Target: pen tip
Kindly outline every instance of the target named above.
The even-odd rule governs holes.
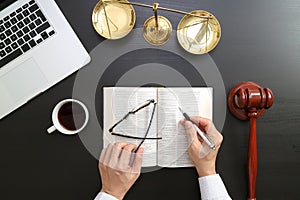
[[[179,106],[178,108],[180,111],[181,113],[182,111],[182,110]]]

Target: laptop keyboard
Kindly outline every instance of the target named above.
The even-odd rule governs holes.
[[[0,19],[0,68],[31,49],[35,47],[55,34],[55,30],[53,28],[49,23],[37,4],[34,0],[32,0],[28,3],[26,3],[8,15]]]

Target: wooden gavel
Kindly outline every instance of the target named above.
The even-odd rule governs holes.
[[[257,159],[257,153],[256,130],[256,119],[263,115],[266,109],[270,108],[272,106],[274,98],[272,91],[268,88],[263,88],[257,84],[253,82],[243,82],[233,87],[228,96],[228,105],[229,109],[233,115],[239,119],[244,120],[250,120],[250,130],[248,152],[248,187],[249,193],[248,200],[256,200],[255,193],[256,186],[257,168],[258,164]]]

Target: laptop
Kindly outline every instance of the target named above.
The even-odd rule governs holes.
[[[76,71],[83,66],[90,62],[90,57],[86,51],[56,4],[54,0],[0,0],[0,119],[10,113],[36,96]]]

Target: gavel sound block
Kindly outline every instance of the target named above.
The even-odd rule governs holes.
[[[263,88],[257,84],[253,82],[243,82],[233,87],[228,96],[228,105],[229,109],[234,116],[241,120],[250,120],[250,130],[248,152],[248,187],[249,193],[248,200],[255,200],[256,179],[257,175],[257,153],[256,130],[256,119],[263,115],[266,110],[272,106],[274,98],[273,94],[271,90],[267,88]]]

